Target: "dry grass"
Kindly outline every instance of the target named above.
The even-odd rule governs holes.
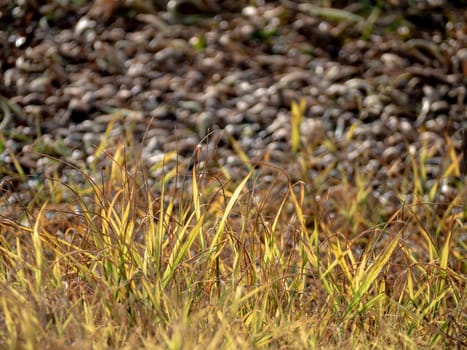
[[[457,196],[447,203],[436,203],[441,179],[460,172],[458,167],[445,165],[443,175],[428,192],[424,186],[424,161],[430,157],[429,152],[412,160],[411,188],[414,197],[393,210],[378,207],[369,189],[372,175],[356,170],[354,178],[330,179],[331,168],[324,169],[316,177],[293,183],[283,171],[266,164],[253,165],[242,153],[245,171],[243,180],[232,178],[227,169],[211,166],[195,159],[191,169],[165,160],[151,166],[159,174],[154,179],[136,157],[128,158],[125,141],[107,154],[103,142],[96,150],[96,159],[105,159],[105,169],[79,169],[83,179],[80,183],[60,183],[58,175],[46,180],[31,201],[15,207],[6,204],[6,194],[1,197],[2,215],[0,219],[0,349],[101,349],[114,348],[183,349],[337,349],[394,349],[461,348],[467,345],[465,325],[466,220],[465,187],[459,183]],[[300,150],[295,129],[292,146],[298,164],[305,170],[311,157],[305,149]],[[294,125],[299,129],[301,107],[296,104]]]

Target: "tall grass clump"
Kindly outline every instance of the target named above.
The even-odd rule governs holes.
[[[122,143],[111,151],[98,150],[104,168],[78,168],[64,162],[65,169],[79,177],[64,184],[58,175],[48,178],[32,202],[7,205],[7,192],[1,197],[0,242],[0,347],[6,349],[69,348],[229,349],[398,348],[462,348],[465,344],[466,273],[465,252],[465,189],[460,186],[458,195],[440,209],[422,196],[436,200],[436,193],[421,193],[423,185],[415,184],[417,195],[410,203],[401,199],[399,207],[389,214],[371,205],[371,194],[367,191],[372,174],[344,178],[330,189],[329,168],[315,178],[294,182],[284,171],[270,165],[248,162],[243,152],[243,178],[232,177],[228,168],[212,166],[195,156],[190,164],[178,163],[167,157],[148,167]],[[414,159],[414,176],[420,177],[423,160]],[[301,164],[306,164],[309,155],[303,149]],[[445,172],[454,173],[456,169],[447,167]]]

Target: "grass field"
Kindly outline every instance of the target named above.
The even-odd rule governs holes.
[[[149,168],[141,163],[137,147],[124,139],[111,149],[109,140],[95,150],[98,162],[79,168],[62,161],[62,172],[71,174],[67,183],[57,173],[36,184],[28,202],[12,201],[14,194],[4,193],[0,200],[2,215],[0,219],[0,348],[5,349],[217,349],[429,349],[460,349],[466,347],[466,189],[461,179],[452,143],[440,177],[427,189],[425,167],[430,155],[411,159],[411,171],[395,190],[398,197],[397,203],[382,205],[370,189],[373,176],[357,166],[352,176],[335,177],[336,163],[310,177],[311,151],[292,143],[296,171],[292,178],[283,170],[266,163],[253,163],[238,149],[244,178],[233,177],[228,169],[200,155],[211,152],[202,145],[194,152],[192,164],[181,164],[172,153]],[[457,177],[457,194],[447,202],[439,202],[443,179]]]

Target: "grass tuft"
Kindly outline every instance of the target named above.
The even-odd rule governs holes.
[[[433,190],[426,188],[426,164],[432,155],[427,147],[420,157],[411,156],[413,200],[399,203],[393,210],[379,209],[369,188],[374,175],[357,170],[351,175],[341,171],[338,162],[332,162],[315,177],[295,182],[282,170],[266,164],[256,164],[241,152],[244,177],[240,180],[226,169],[199,162],[202,146],[196,150],[191,169],[181,164],[171,166],[174,156],[169,155],[149,167],[140,163],[140,157],[128,157],[128,146],[122,142],[112,149],[101,144],[96,151],[96,161],[87,168],[78,169],[64,162],[64,171],[78,172],[80,181],[63,184],[56,175],[46,180],[33,202],[14,207],[6,203],[7,193],[1,197],[0,242],[0,347],[9,349],[64,348],[124,348],[181,349],[219,348],[228,349],[274,348],[308,349],[313,348],[455,348],[466,344],[464,325],[466,302],[465,190],[461,185],[456,197],[442,201],[439,189],[445,178],[459,173],[457,168],[447,163]],[[305,149],[295,155],[301,165],[313,168],[313,155]],[[293,107],[296,118],[302,114],[304,105]],[[325,140],[327,149],[339,149],[331,140]],[[110,125],[105,141],[110,143]],[[97,163],[105,165],[97,171]]]

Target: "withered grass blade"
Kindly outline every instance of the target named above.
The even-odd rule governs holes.
[[[461,162],[461,171],[463,174],[467,174],[467,129],[463,129],[465,130],[462,130],[463,139],[461,148],[463,153],[462,159]]]

